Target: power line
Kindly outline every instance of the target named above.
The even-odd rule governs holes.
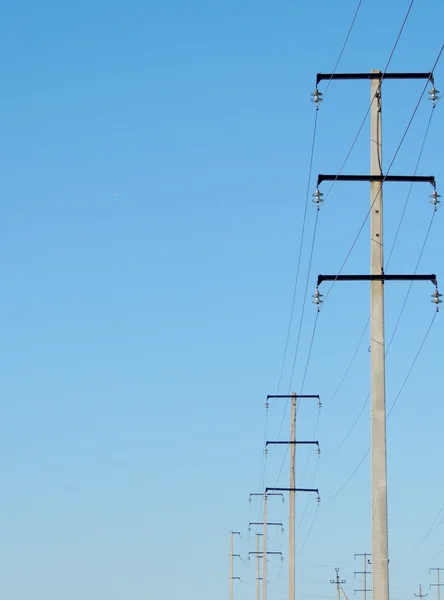
[[[312,138],[307,186],[306,196],[304,209],[301,235],[296,272],[295,284],[294,284],[292,301],[289,322],[288,326],[283,359],[277,387],[277,393],[278,393],[282,379],[287,355],[293,319],[300,269],[304,236],[305,232],[306,221],[310,191],[313,162],[318,118],[318,109],[316,109]]]
[[[390,250],[386,265],[387,267],[391,260],[398,238],[403,221],[410,198],[413,187],[413,183],[411,183],[408,192],[401,215],[400,219],[395,235],[392,246]],[[426,128],[425,132],[418,156],[413,174],[416,175],[419,167],[420,162],[428,135],[436,104],[432,106],[432,108]]]
[[[411,281],[403,302],[400,312],[386,350],[385,356],[387,357],[394,339],[408,299],[413,285],[413,281]],[[370,398],[370,392],[366,398],[353,424],[346,435],[339,444],[336,449],[337,450],[345,443],[357,424]],[[425,236],[417,262],[414,271],[415,275],[416,274],[429,236],[436,212],[434,211]]]
[[[365,325],[355,349],[342,378],[339,383],[333,394],[328,402],[328,406],[334,400],[345,381],[350,371],[356,357],[369,324],[370,318],[369,316]],[[398,226],[386,265],[387,268],[391,260],[403,221],[410,198],[413,187],[413,183],[411,183],[409,189]],[[418,157],[413,174],[416,175],[428,135],[431,123],[434,113],[435,104],[432,108]],[[433,220],[435,213],[433,213],[432,221]],[[342,441],[338,447],[342,445]]]
[[[426,341],[437,315],[437,311],[435,311],[430,323],[422,340],[418,350],[410,366],[392,405],[390,409],[387,414],[387,419],[388,419],[400,397],[403,390],[407,382],[416,363],[422,349]],[[357,472],[370,452],[370,448],[369,448],[353,472],[350,476],[342,486],[334,495],[330,497],[330,500],[334,499],[348,484]]]
[[[362,4],[362,0],[359,0],[357,7],[353,16],[353,18],[345,39],[344,43],[342,47],[332,72],[332,75],[334,75],[339,65],[352,31],[360,9]],[[328,82],[323,94],[324,98],[327,92],[331,82],[334,76],[332,76]]]
[[[337,176],[326,193],[324,199],[325,202],[330,193],[349,158],[354,148],[364,126],[373,104],[375,97],[374,95],[361,123],[343,162],[338,172]],[[411,10],[414,0],[411,1],[404,19],[386,64],[380,80],[382,82],[393,57]]]
[[[333,281],[323,300],[322,306],[324,306],[326,301],[330,294],[337,280],[337,278],[342,272],[359,238],[365,226],[369,216],[376,201],[379,196],[380,192],[374,196],[375,198],[367,211],[364,219],[343,261],[336,277]],[[384,182],[389,174],[398,154],[412,123],[427,88],[428,80],[423,89],[416,105],[394,154],[386,172],[383,178],[382,178],[380,190],[381,190]],[[439,55],[440,57],[444,44]]]

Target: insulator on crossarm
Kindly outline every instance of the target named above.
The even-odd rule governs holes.
[[[442,202],[438,199],[441,197],[438,193],[436,189],[435,188],[433,192],[429,197],[431,198],[430,202],[434,207],[436,211],[438,207],[438,205]]]
[[[442,296],[442,294],[440,294],[437,288],[436,288],[434,292],[431,296],[432,298],[431,302],[435,304],[436,305],[436,309],[438,312],[439,308],[439,304],[443,303],[442,302],[441,298]]]
[[[317,87],[316,87],[313,93],[311,94],[312,98],[312,103],[313,101],[316,105],[317,110],[318,109],[320,104],[323,100],[322,96],[324,95],[319,91]]]
[[[312,201],[317,205],[318,209],[318,211],[320,206],[323,202],[323,198],[324,194],[321,192],[320,192],[319,188],[316,188],[315,192],[311,195],[313,196],[313,200]]]
[[[435,87],[433,83],[431,88],[428,93],[429,97],[429,100],[432,101],[433,105],[434,108],[440,98],[439,94],[440,92]]]
[[[319,291],[319,289],[316,289],[315,294],[312,295],[313,300],[312,301],[318,308],[318,312],[320,309],[320,305],[322,304],[323,300],[323,296]]]

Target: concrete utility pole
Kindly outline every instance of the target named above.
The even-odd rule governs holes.
[[[346,581],[339,578],[339,568],[335,568],[336,574],[336,575],[335,579],[331,580],[330,581],[331,584],[335,584],[337,589],[337,600],[341,600],[341,585],[346,583]]]
[[[261,533],[256,533],[256,600],[260,600],[260,537]]]
[[[260,576],[260,559],[263,558],[265,563],[265,555],[260,550],[259,541],[259,537],[264,534],[256,533],[256,552],[249,552],[249,556],[253,554],[256,555],[256,596],[257,600],[259,600],[260,596],[260,580],[264,580]],[[273,555],[278,555],[282,558],[282,552],[278,551],[268,551],[266,556]]]
[[[268,487],[263,494],[259,493],[250,493],[250,502],[252,496],[263,496],[264,500],[264,504],[263,529],[263,563],[263,600],[267,600],[267,556],[270,554],[282,554],[278,553],[267,552],[267,525],[271,523],[267,523],[267,502],[269,497],[274,496],[279,496],[283,498],[283,493],[268,493]],[[252,524],[259,524],[257,523],[249,523]],[[276,522],[271,524],[276,525]],[[281,527],[283,525],[280,523]]]
[[[233,569],[234,557],[239,557],[239,554],[234,554],[234,543],[233,539],[234,535],[240,535],[240,532],[230,531],[230,564],[229,587],[229,600],[233,600],[233,580],[235,579],[239,580],[239,577],[233,577]]]
[[[264,496],[264,505],[263,524],[264,522],[263,531],[263,594],[262,596],[263,600],[267,600],[267,555],[268,557],[267,548],[267,534],[268,536],[267,527],[267,506],[268,500],[267,491],[265,491]]]
[[[296,444],[313,444],[317,445],[319,450],[319,444],[317,441],[309,442],[296,442],[296,412],[298,399],[317,399],[320,408],[320,400],[319,395],[298,395],[294,393],[290,395],[267,395],[267,403],[270,398],[280,398],[291,399],[290,424],[290,439],[288,442],[284,441],[267,441],[265,446],[276,444],[281,444],[290,445],[290,459],[289,496],[289,572],[288,577],[289,581],[288,588],[288,600],[295,600],[295,573],[296,567],[295,563],[296,559],[295,546],[295,511],[296,487]]]
[[[419,592],[417,595],[415,592],[414,596],[420,599],[427,597],[428,594],[424,594],[422,591],[422,587],[420,583],[419,588]]]
[[[421,281],[430,280],[435,286],[435,292],[431,297],[437,308],[440,300],[437,288],[436,275],[389,275],[385,273],[383,253],[383,203],[382,192],[383,184],[387,182],[429,182],[435,190],[431,196],[435,209],[439,201],[434,176],[400,176],[383,174],[382,159],[382,105],[381,86],[383,80],[394,79],[427,79],[433,83],[433,73],[384,73],[374,69],[370,73],[330,74],[318,74],[313,101],[319,104],[322,95],[317,90],[318,83],[322,80],[342,79],[346,80],[371,79],[371,158],[369,175],[319,175],[314,200],[318,205],[323,201],[319,186],[324,181],[370,181],[370,248],[371,262],[369,275],[319,275],[314,301],[319,307],[322,301],[318,287],[324,281],[370,281],[370,301],[371,433],[372,536],[373,567],[372,580],[373,597],[377,600],[389,600],[389,593],[388,524],[387,509],[387,472],[385,372],[384,297],[384,281]],[[436,101],[436,91],[429,92],[431,100]]]
[[[249,554],[256,554],[256,594],[257,600],[260,600],[260,583],[259,583],[262,578],[260,576],[260,559],[262,556],[262,552],[260,552],[259,538],[264,534],[256,533],[256,552],[250,552]],[[268,522],[266,526],[279,526],[282,528],[282,522]],[[265,524],[262,522],[249,522],[249,528],[250,530],[252,525],[261,526]],[[271,552],[267,552],[267,555],[274,554],[280,554],[282,557],[282,553]]]
[[[433,584],[430,584],[430,587],[436,587],[437,589],[437,600],[440,600],[440,589],[444,584],[440,582],[440,572],[444,570],[443,568],[430,568],[428,573],[435,571],[437,575],[437,583]]]
[[[363,589],[355,589],[354,592],[355,594],[363,591],[363,600],[367,600],[367,592],[369,592],[372,590],[367,588],[367,576],[369,572],[366,566],[372,564],[369,558],[370,554],[366,553],[362,553],[360,554],[354,554],[355,558],[358,557],[363,557],[363,571],[355,571],[353,575],[363,575],[363,581],[364,585]]]

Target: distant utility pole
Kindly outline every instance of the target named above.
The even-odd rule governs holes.
[[[363,575],[363,581],[364,585],[363,589],[355,589],[354,592],[355,594],[361,592],[363,593],[363,600],[367,600],[367,592],[371,592],[371,589],[367,589],[367,576],[371,571],[369,572],[366,566],[371,564],[371,560],[367,557],[372,556],[367,553],[362,553],[360,554],[355,554],[354,557],[363,557],[363,571],[358,571],[354,572],[354,575]]]
[[[420,583],[419,588],[419,592],[417,595],[415,592],[414,596],[420,599],[427,597],[428,594],[424,594],[422,591],[422,587]]]
[[[432,200],[435,210],[439,201],[434,176],[401,176],[384,174],[382,159],[382,83],[387,80],[414,79],[424,79],[430,81],[433,86],[429,93],[431,101],[436,104],[437,94],[434,85],[433,73],[388,73],[373,69],[370,73],[326,74],[318,73],[313,100],[318,106],[322,99],[317,87],[321,80],[370,80],[371,94],[370,112],[371,116],[370,147],[371,152],[370,173],[366,175],[319,175],[313,201],[319,206],[323,195],[319,190],[319,185],[324,181],[365,181],[370,183],[370,274],[362,275],[319,275],[314,301],[319,306],[322,300],[318,287],[324,281],[370,281],[370,337],[371,393],[371,476],[372,498],[372,552],[373,560],[372,587],[374,600],[389,600],[388,524],[387,511],[386,389],[385,378],[384,286],[386,281],[423,281],[430,280],[435,286],[435,291],[432,295],[432,301],[437,306],[441,302],[435,274],[427,275],[390,275],[385,273],[383,253],[383,184],[387,182],[427,182],[433,186]]]
[[[263,534],[257,533],[256,534],[256,600],[260,600],[260,546],[260,536]]]
[[[262,557],[262,553],[260,550],[260,536],[264,535],[261,533],[256,533],[256,552],[250,552],[249,555],[254,554],[256,555],[256,600],[260,600],[260,580],[263,580],[260,576],[260,560]],[[282,522],[268,522],[266,526],[279,526],[282,528]],[[249,528],[250,530],[252,525],[261,526],[265,524],[262,522],[249,522]],[[277,554],[273,553],[267,552],[267,554]],[[282,557],[282,553],[280,553]]]
[[[250,493],[250,501],[252,496],[263,496],[264,500],[263,525],[263,554],[262,552],[264,558],[263,563],[263,595],[262,600],[267,600],[267,558],[268,554],[272,554],[267,551],[267,508],[268,498],[272,496],[279,496],[283,498],[283,494],[279,492],[277,493],[269,493],[268,487],[263,494],[259,493]]]
[[[256,552],[249,552],[249,556],[252,555],[256,555],[256,599],[260,600],[260,581],[264,579],[260,577],[260,559],[263,558],[265,564],[266,560],[264,553],[260,551],[259,538],[264,534],[256,533]],[[282,552],[278,551],[268,551],[266,556],[273,555],[278,555],[282,557]]]
[[[280,398],[291,399],[290,424],[290,441],[267,441],[265,446],[280,444],[290,445],[290,478],[288,492],[289,490],[289,569],[288,600],[295,600],[295,560],[296,556],[295,551],[295,503],[296,481],[295,477],[296,459],[296,444],[307,445],[317,445],[319,450],[319,443],[316,441],[296,441],[296,411],[298,399],[317,399],[320,408],[320,400],[319,395],[298,395],[294,393],[290,395],[267,395],[267,401],[272,398]]]
[[[341,600],[341,585],[346,583],[346,581],[345,580],[341,580],[339,576],[339,568],[335,568],[336,574],[336,575],[335,579],[331,580],[330,581],[331,584],[335,584],[336,585],[337,593],[337,600]]]
[[[239,554],[234,554],[234,544],[233,539],[234,535],[240,535],[240,532],[230,531],[230,565],[229,588],[229,600],[233,600],[233,580],[235,579],[239,580],[239,577],[233,577],[233,569],[234,557],[239,557]]]
[[[436,587],[437,589],[437,600],[440,600],[440,589],[444,584],[440,582],[440,572],[444,570],[443,568],[429,568],[429,573],[434,571],[437,575],[437,583],[433,584],[430,584],[430,587]]]

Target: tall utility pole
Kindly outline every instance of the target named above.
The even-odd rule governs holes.
[[[419,588],[419,592],[417,595],[415,592],[414,596],[420,599],[427,597],[428,594],[424,594],[422,591],[422,587],[420,583]]]
[[[295,562],[296,558],[295,547],[295,509],[296,487],[296,444],[313,444],[317,445],[319,450],[319,443],[314,441],[310,442],[296,442],[296,412],[298,399],[317,399],[320,407],[320,400],[319,395],[298,395],[294,393],[290,395],[267,395],[267,403],[270,398],[280,398],[291,399],[290,424],[290,439],[288,442],[284,441],[266,441],[266,447],[270,444],[286,444],[290,445],[290,459],[289,496],[289,572],[288,577],[289,581],[288,588],[288,600],[295,600]]]
[[[234,543],[233,539],[234,535],[240,535],[240,532],[230,531],[230,564],[229,587],[229,600],[233,600],[233,579],[241,579],[238,577],[233,577],[233,569],[234,557],[239,557],[239,554],[234,554]]]
[[[358,592],[363,592],[363,600],[367,600],[367,592],[369,592],[372,590],[367,588],[367,576],[369,572],[366,566],[372,563],[369,558],[370,554],[366,553],[362,553],[360,554],[354,554],[355,558],[358,557],[363,557],[363,571],[355,571],[353,575],[363,575],[363,589],[355,589],[354,591],[355,595]]]
[[[386,429],[385,364],[384,305],[384,281],[423,280],[430,280],[436,288],[432,298],[437,307],[440,301],[435,275],[389,275],[385,273],[383,254],[383,203],[382,194],[383,184],[387,182],[428,182],[435,188],[431,196],[435,210],[439,201],[434,176],[400,176],[383,174],[382,159],[382,105],[381,86],[383,80],[394,79],[425,79],[434,82],[433,73],[384,73],[373,69],[370,73],[328,74],[317,74],[316,89],[313,95],[313,102],[320,103],[322,94],[317,91],[318,82],[325,79],[331,80],[336,79],[348,80],[371,79],[371,158],[369,175],[319,175],[314,200],[318,205],[323,201],[319,186],[322,181],[370,181],[370,248],[371,262],[369,275],[319,275],[314,301],[319,306],[322,301],[318,288],[322,281],[370,281],[370,306],[371,426],[371,475],[372,497],[372,544],[373,566],[372,580],[373,597],[377,600],[389,600],[389,570],[388,547]],[[430,100],[436,101],[436,91],[433,86],[430,95]]]
[[[331,584],[335,584],[336,585],[337,593],[337,600],[341,600],[341,585],[346,583],[346,581],[345,580],[341,580],[339,576],[339,568],[335,568],[336,574],[336,575],[335,579],[331,580],[330,581]]]
[[[437,578],[437,583],[433,584],[430,584],[430,587],[436,587],[437,589],[437,600],[440,600],[440,589],[444,584],[440,582],[440,572],[444,570],[443,568],[430,568],[428,573],[435,572],[436,572]]]

